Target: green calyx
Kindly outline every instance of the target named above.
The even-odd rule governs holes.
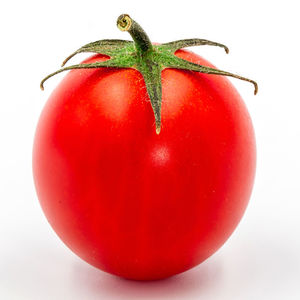
[[[143,76],[154,114],[156,127],[156,133],[159,134],[161,130],[161,110],[162,92],[161,73],[164,68],[171,68],[194,71],[202,73],[229,76],[252,83],[254,86],[254,95],[259,90],[256,82],[247,78],[228,72],[196,64],[180,58],[173,54],[179,49],[192,46],[206,45],[222,47],[228,54],[229,50],[225,45],[207,40],[201,39],[188,39],[175,41],[158,45],[152,45],[151,41],[140,25],[133,20],[129,15],[123,14],[118,18],[117,23],[118,28],[122,31],[128,31],[134,41],[118,40],[111,39],[109,40],[102,40],[90,43],[80,48],[64,60],[62,68],[44,78],[41,82],[40,86],[42,90],[45,81],[51,77],[61,72],[73,69],[79,69],[100,68],[104,67],[113,68],[132,68],[138,70]],[[87,64],[80,64],[63,67],[75,54],[89,52],[103,54],[109,56],[109,60]]]

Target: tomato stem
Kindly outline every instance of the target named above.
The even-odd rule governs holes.
[[[123,14],[118,17],[117,22],[117,27],[122,31],[128,31],[135,43],[135,46],[138,53],[142,55],[148,52],[153,50],[152,44],[148,36],[141,26],[128,15],[127,14]]]
[[[117,27],[122,31],[127,31],[131,36],[134,42],[123,40],[101,40],[87,44],[80,48],[70,55],[64,60],[63,65],[76,54],[84,52],[90,52],[104,54],[111,58],[103,62],[98,62],[87,64],[79,64],[61,68],[57,71],[52,73],[43,79],[40,86],[43,89],[44,82],[51,77],[61,72],[73,69],[105,68],[132,68],[138,70],[143,76],[148,94],[154,114],[157,135],[161,132],[161,114],[162,92],[161,71],[166,68],[170,68],[193,71],[201,73],[228,76],[252,83],[254,86],[254,95],[259,90],[256,82],[250,79],[225,71],[196,64],[178,57],[174,54],[177,50],[187,47],[205,45],[221,47],[228,53],[229,51],[228,47],[223,44],[203,39],[188,39],[180,40],[153,46],[148,36],[139,24],[126,14],[122,14],[117,20]]]

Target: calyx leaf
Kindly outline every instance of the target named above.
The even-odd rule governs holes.
[[[154,114],[156,127],[156,133],[159,134],[161,130],[161,114],[162,92],[161,73],[163,69],[170,68],[188,70],[209,74],[228,76],[249,82],[254,85],[254,95],[258,90],[258,86],[256,82],[250,79],[229,72],[216,69],[193,63],[178,57],[174,54],[177,50],[187,47],[205,45],[221,47],[228,53],[229,51],[228,47],[223,44],[203,39],[189,39],[179,40],[159,45],[153,45],[142,27],[127,14],[123,14],[118,18],[117,23],[118,28],[122,31],[128,31],[134,41],[110,39],[101,40],[84,45],[66,58],[63,63],[62,68],[57,71],[50,74],[41,81],[40,87],[43,89],[44,82],[53,76],[64,71],[75,69],[104,68],[132,68],[138,70],[143,76]],[[99,53],[111,57],[105,61],[86,64],[78,64],[66,67],[63,67],[72,57],[79,53],[85,52]]]

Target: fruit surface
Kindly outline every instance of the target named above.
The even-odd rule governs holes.
[[[143,280],[164,278],[192,268],[213,254],[228,238],[236,227],[244,212],[250,196],[254,178],[256,154],[253,127],[247,110],[240,96],[226,77],[165,68],[162,73],[162,129],[160,135],[156,134],[153,113],[142,76],[137,70],[100,68],[100,69],[71,70],[51,95],[41,115],[36,132],[33,155],[33,171],[38,196],[44,212],[50,224],[65,244],[85,261],[107,272],[131,279]],[[193,62],[212,67],[206,60],[190,52],[179,50],[175,55]],[[108,58],[97,54],[84,62],[90,63]]]

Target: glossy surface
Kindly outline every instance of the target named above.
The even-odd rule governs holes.
[[[72,70],[52,94],[43,111],[36,132],[33,156],[33,172],[38,196],[45,215],[53,228],[67,246],[87,262],[105,271],[128,278],[141,280],[164,278],[184,271],[200,263],[215,252],[227,239],[240,221],[250,197],[255,171],[255,138],[250,118],[242,100],[227,78],[177,70],[164,70],[162,74],[163,91],[162,104],[162,129],[160,135],[156,135],[153,114],[141,74],[134,70]],[[192,61],[210,66],[208,62],[196,55],[185,51],[178,51],[177,55]],[[90,62],[105,58],[98,55],[86,61]]]

